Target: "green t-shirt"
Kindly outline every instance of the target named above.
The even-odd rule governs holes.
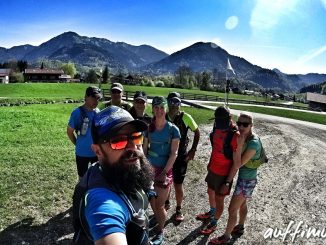
[[[254,160],[255,160],[259,159],[261,151],[261,144],[258,137],[254,135],[254,137],[246,143],[246,145],[244,148],[243,152],[245,152],[247,150],[252,149],[256,151],[255,155],[251,158]],[[247,168],[249,167],[243,166],[239,169],[239,178],[244,179],[256,179],[257,177],[257,169]]]

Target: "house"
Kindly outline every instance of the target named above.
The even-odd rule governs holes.
[[[0,83],[8,84],[9,83],[9,79],[10,69],[0,69]]]
[[[60,81],[60,76],[65,74],[63,70],[48,69],[44,68],[44,69],[37,68],[33,68],[31,69],[25,69],[24,74],[25,80],[30,81]]]
[[[65,82],[70,82],[71,80],[71,76],[69,75],[63,74],[59,76],[59,80]]]
[[[307,100],[309,104],[309,108],[313,110],[320,111],[326,111],[326,95],[315,93],[307,92],[306,99]]]

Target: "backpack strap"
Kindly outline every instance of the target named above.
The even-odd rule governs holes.
[[[84,107],[84,105],[78,107],[80,111],[80,116],[81,114],[80,120],[76,129],[75,130],[77,135],[79,133],[82,127],[83,122],[85,118],[89,118],[88,117],[87,113]]]

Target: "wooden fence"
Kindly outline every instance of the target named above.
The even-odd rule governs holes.
[[[300,106],[281,104],[280,103],[268,102],[251,100],[237,99],[230,99],[229,97],[228,102],[231,103],[250,104],[266,106],[271,106],[289,108],[294,109],[309,110],[308,108]],[[199,100],[204,101],[221,102],[225,102],[225,98],[219,97],[220,96],[208,95],[201,94],[185,93],[180,93],[181,99],[186,100]],[[135,93],[135,91],[124,91],[124,95],[126,98],[126,100],[133,100],[133,97]],[[105,100],[109,100],[110,98],[110,90],[108,89],[102,89],[104,98]],[[153,98],[153,96],[148,96],[149,99]]]

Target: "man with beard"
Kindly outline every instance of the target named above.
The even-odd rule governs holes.
[[[99,162],[90,168],[75,189],[73,200],[73,210],[75,234],[74,239],[75,244],[108,244],[112,245],[131,244],[149,244],[148,233],[148,220],[146,212],[148,205],[148,199],[145,192],[149,191],[152,181],[152,173],[151,168],[147,160],[144,156],[142,148],[143,138],[142,131],[147,130],[147,125],[143,121],[134,119],[127,111],[115,106],[110,106],[97,114],[94,119],[92,124],[93,150],[97,155]]]

